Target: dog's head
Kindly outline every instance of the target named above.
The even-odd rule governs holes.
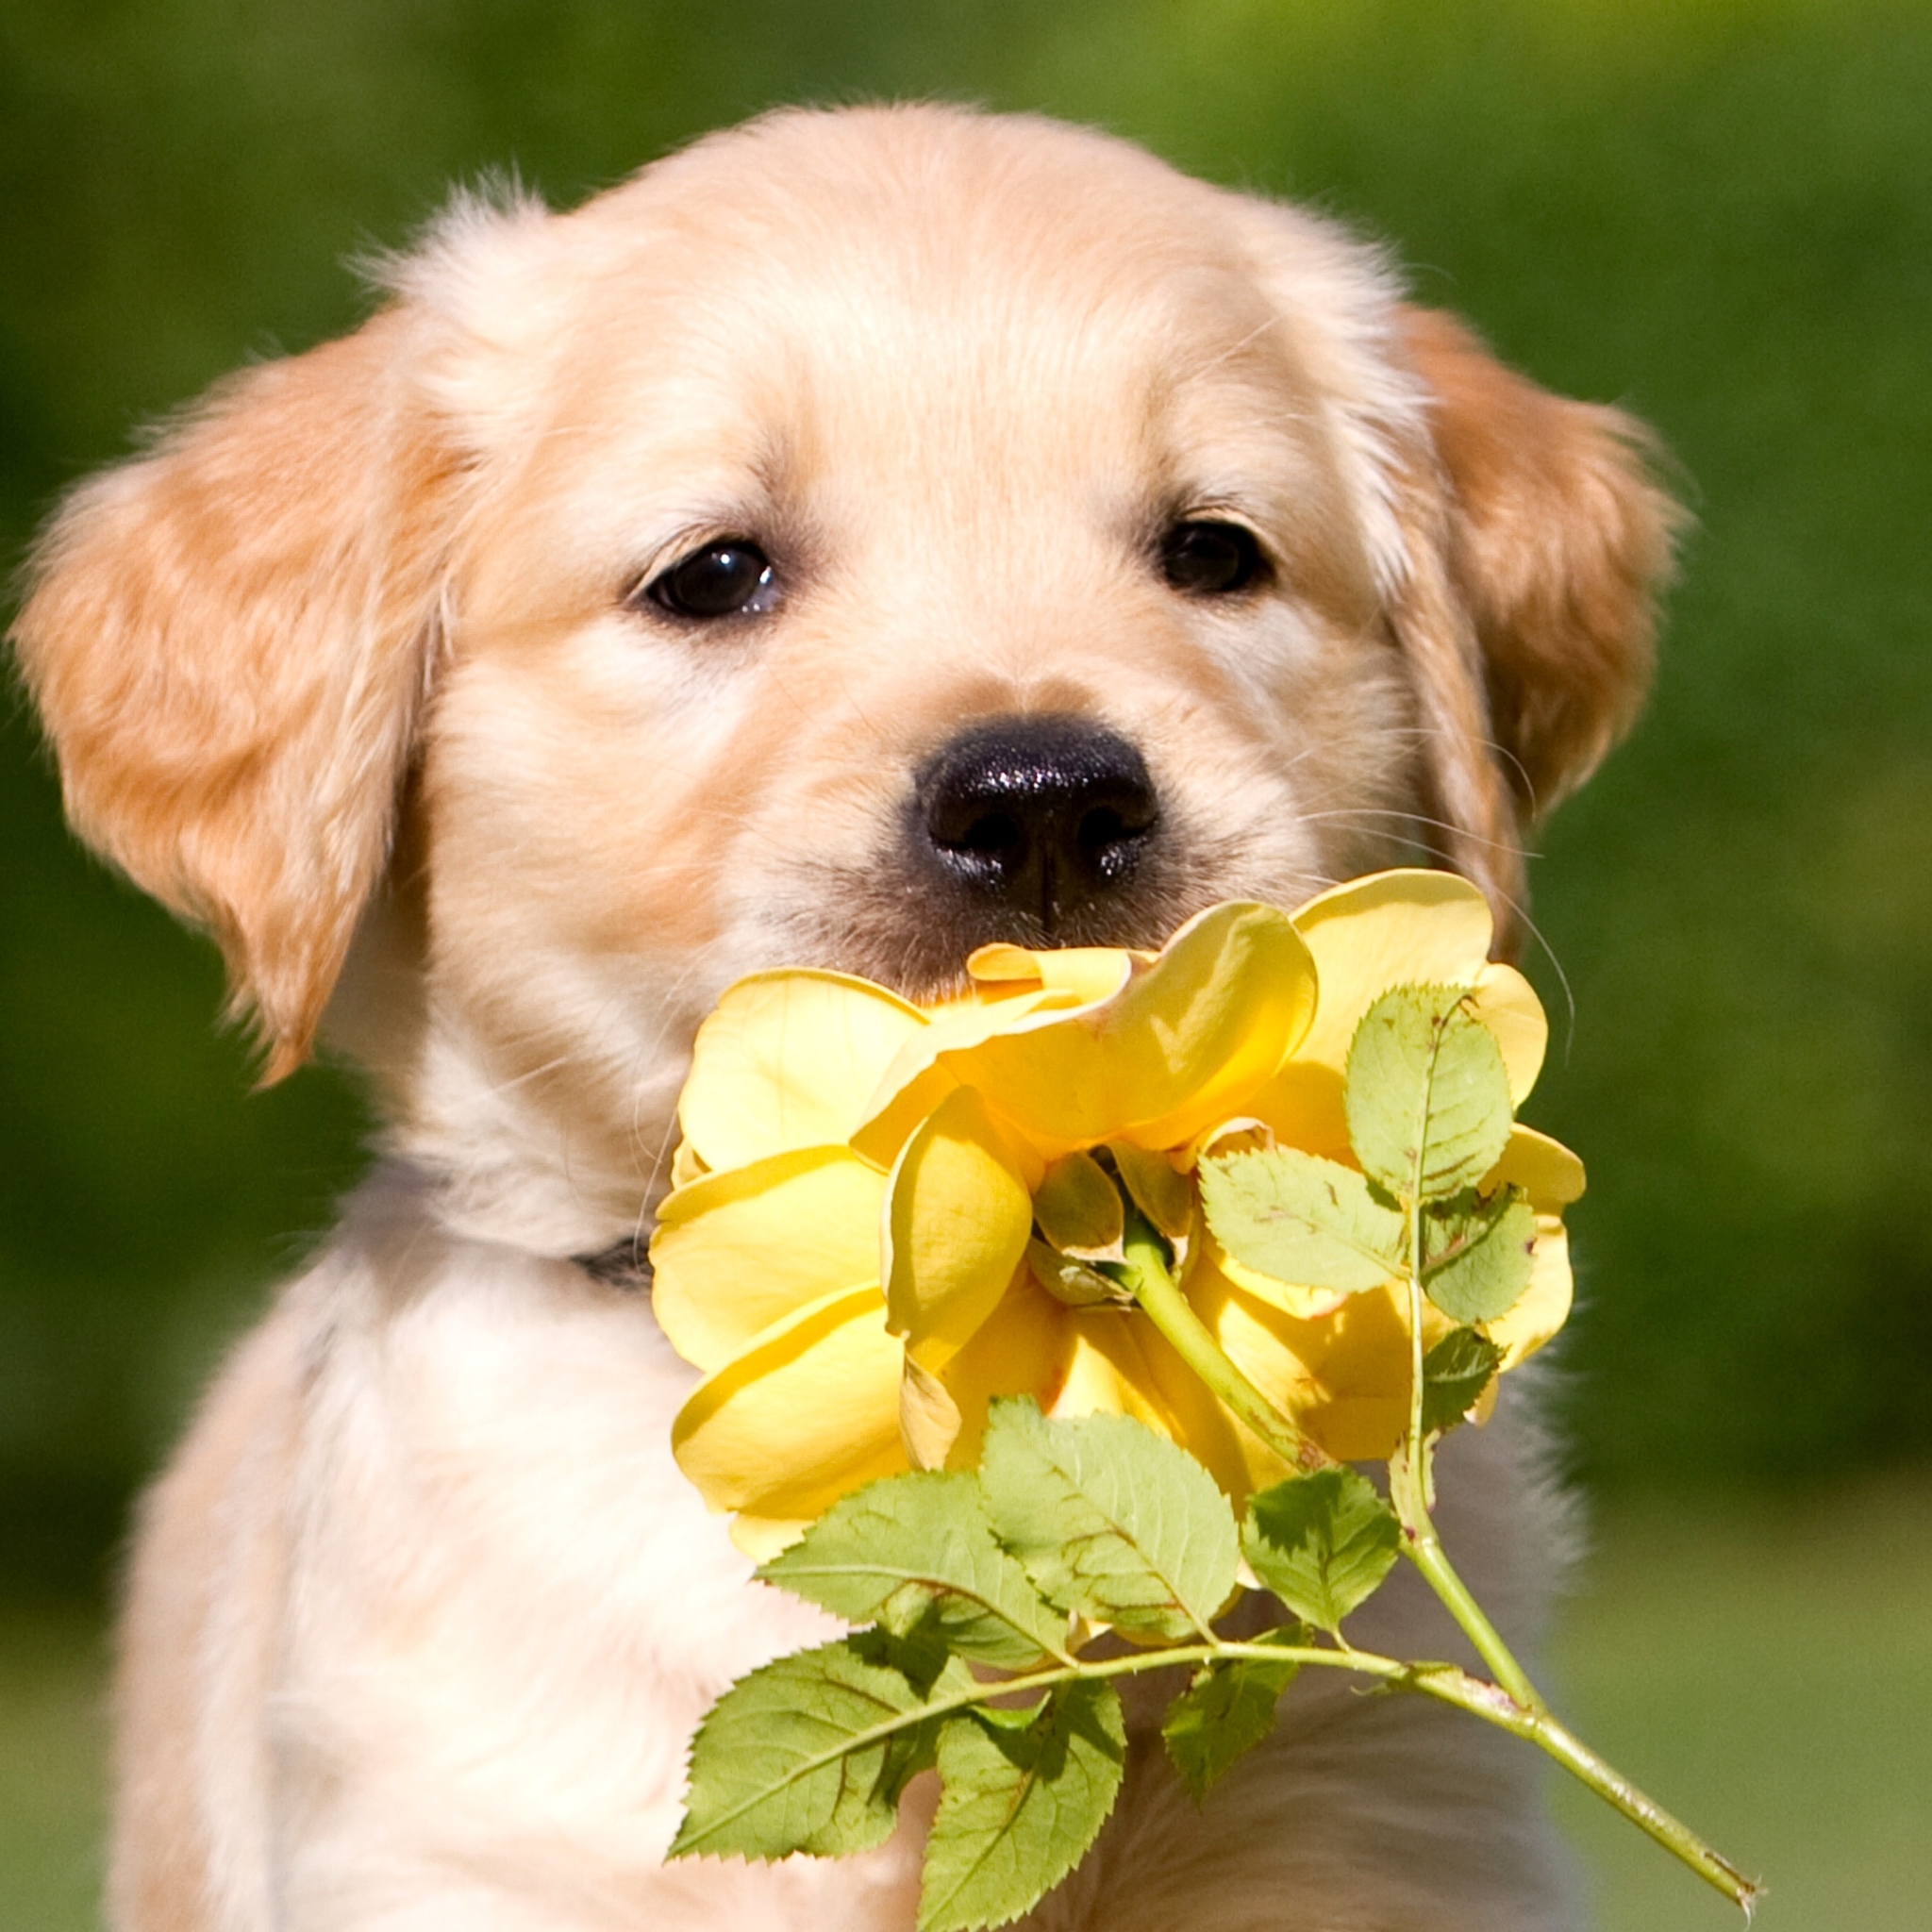
[[[1380,258],[1322,221],[1192,182],[1116,141],[1056,125],[924,108],[777,115],[670,158],[570,215],[465,201],[389,276],[392,301],[355,337],[240,376],[142,458],[79,491],[50,529],[16,637],[78,828],[163,902],[214,930],[280,1074],[302,1059],[323,1017],[375,1070],[399,1141],[448,1178],[456,1211],[562,1250],[621,1232],[650,1188],[694,1024],[730,977],[773,962],[823,962],[931,994],[983,940],[1157,944],[1189,912],[1231,895],[1293,903],[1326,881],[1425,850],[1483,885],[1507,933],[1518,913],[1521,826],[1588,774],[1641,698],[1670,518],[1624,417],[1555,398],[1500,368],[1452,321],[1404,307]]]

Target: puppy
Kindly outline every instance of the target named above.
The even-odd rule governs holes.
[[[821,963],[932,996],[984,940],[1152,945],[1200,907],[1236,895],[1292,905],[1326,882],[1424,852],[1482,886],[1507,944],[1520,917],[1522,826],[1587,774],[1640,701],[1671,519],[1630,423],[1507,374],[1454,321],[1406,307],[1385,260],[1323,220],[1191,181],[1115,140],[1051,123],[924,107],[777,114],[660,162],[573,213],[459,197],[354,337],[237,376],[139,458],[78,490],[45,535],[16,639],[80,835],[219,943],[279,1079],[324,1036],[366,1067],[383,1118],[381,1159],[331,1241],[228,1364],[141,1518],[123,1625],[111,1921],[130,1932],[611,1932],[641,1926],[909,1927],[920,1820],[863,1859],[664,1864],[693,1724],[731,1677],[824,1631],[816,1614],[760,1586],[669,1459],[668,1423],[693,1377],[654,1327],[641,1254],[695,1024],[736,975],[783,962]],[[1300,1685],[1279,1728],[1195,1813],[1145,1737],[1101,1845],[1031,1923],[1043,1927],[1527,1930],[1574,1923],[1529,1751],[1430,1704]],[[1455,1440],[1443,1484],[1450,1547],[1507,1628],[1533,1635],[1552,1536],[1520,1415]],[[1362,1615],[1363,1639],[1407,1655],[1456,1653],[1455,1632],[1398,1579]]]

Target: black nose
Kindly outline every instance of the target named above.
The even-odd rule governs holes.
[[[943,869],[957,880],[1008,906],[1054,937],[1067,919],[1129,879],[1159,818],[1155,789],[1141,755],[1127,740],[1074,716],[997,719],[974,726],[951,741],[922,770],[917,793],[924,838]]]

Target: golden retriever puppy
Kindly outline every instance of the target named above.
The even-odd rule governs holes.
[[[637,1927],[908,1928],[915,1909],[918,1819],[879,1854],[844,1863],[664,1862],[693,1723],[734,1674],[823,1632],[817,1614],[761,1586],[670,1460],[667,1424],[693,1376],[654,1327],[640,1245],[663,1182],[693,1026],[734,976],[783,961],[836,966],[932,995],[980,941],[1155,944],[1191,911],[1232,895],[1292,904],[1333,879],[1424,852],[1476,879],[1514,931],[1523,823],[1585,776],[1640,699],[1670,519],[1620,415],[1554,398],[1498,367],[1455,322],[1407,308],[1384,259],[1324,221],[1194,182],[1113,139],[1045,122],[924,107],[777,114],[668,158],[573,213],[459,198],[354,337],[239,375],[141,458],[77,491],[46,535],[16,640],[81,835],[220,944],[279,1077],[324,1034],[368,1069],[383,1116],[381,1159],[331,1241],[228,1365],[142,1517],[123,1630],[111,1918],[127,1932],[635,1932]],[[1058,1927],[1514,1932],[1574,1923],[1530,1752],[1436,1706],[1298,1686],[1281,1727],[1196,1813],[1145,1740],[1102,1844],[1034,1923]],[[1445,1534],[1503,1623],[1529,1635],[1552,1557],[1523,1421],[1507,1413],[1447,1457]],[[1398,1579],[1362,1618],[1378,1646],[1442,1655],[1455,1634]]]

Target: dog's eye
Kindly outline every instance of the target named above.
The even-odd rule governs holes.
[[[1176,523],[1161,539],[1159,564],[1168,583],[1176,590],[1192,594],[1222,595],[1245,590],[1265,576],[1267,566],[1254,533],[1240,525],[1218,521],[1192,520]]]
[[[676,562],[647,584],[641,594],[659,608],[676,616],[692,619],[715,619],[742,614],[760,614],[775,608],[780,597],[773,565],[759,545],[748,539],[729,537],[716,540]]]

